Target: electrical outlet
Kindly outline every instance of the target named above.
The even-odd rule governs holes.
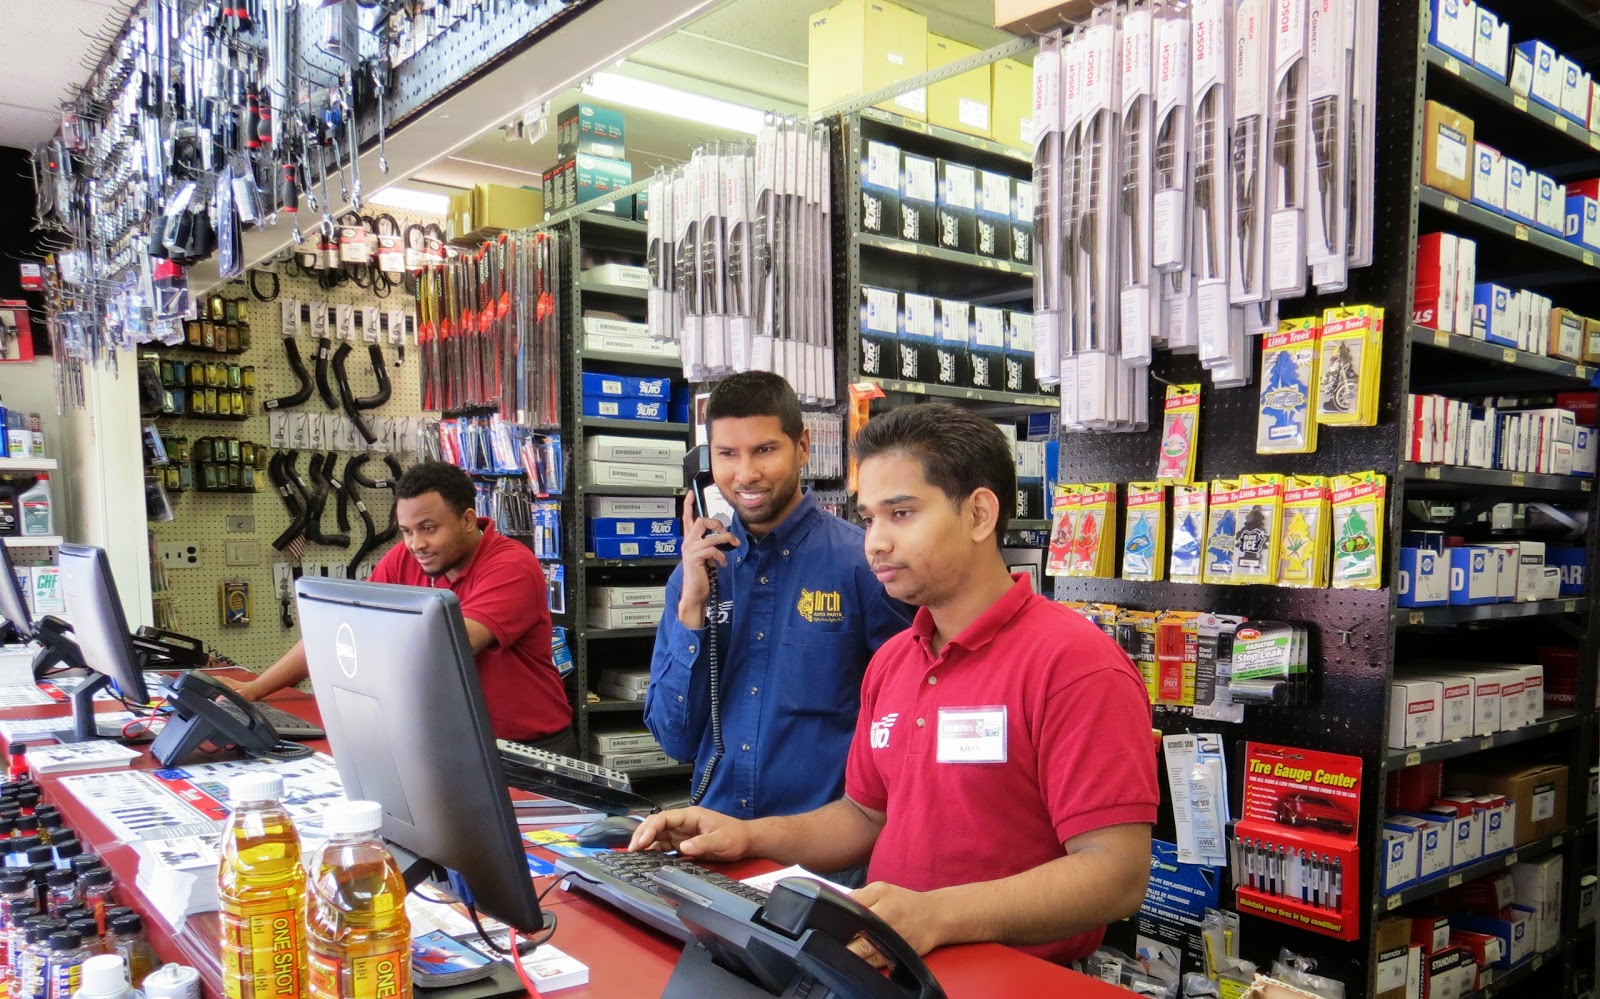
[[[231,566],[251,566],[260,564],[260,546],[258,541],[252,540],[229,540],[225,544],[226,565]]]
[[[200,563],[200,549],[197,543],[178,542],[159,545],[158,551],[164,567],[170,569],[199,567]]]
[[[227,516],[226,521],[226,530],[230,533],[253,533],[255,529],[255,518],[250,515],[239,515],[237,516]]]

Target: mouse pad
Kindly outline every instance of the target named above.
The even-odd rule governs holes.
[[[523,836],[526,841],[563,856],[577,857],[607,853],[609,849],[605,847],[580,847],[576,841],[576,834],[588,824],[583,824],[524,831]]]

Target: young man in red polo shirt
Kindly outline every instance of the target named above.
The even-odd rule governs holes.
[[[476,516],[474,484],[462,470],[443,462],[423,462],[406,471],[397,481],[395,515],[403,542],[392,547],[375,567],[370,582],[449,588],[457,595],[477,666],[492,729],[496,737],[530,744],[568,756],[578,756],[570,704],[552,658],[552,629],[545,578],[540,564],[526,546],[497,533],[492,521]],[[229,681],[247,699],[254,700],[305,679],[308,672],[303,644],[297,642],[279,661],[249,682]]]
[[[1134,665],[1111,640],[1078,614],[1033,593],[1026,576],[1008,574],[998,544],[1014,508],[1015,476],[1010,448],[994,424],[956,406],[927,403],[872,419],[855,439],[866,556],[890,596],[919,608],[911,628],[885,643],[867,669],[842,799],[803,815],[739,821],[698,807],[671,811],[644,820],[630,848],[673,847],[689,857],[721,860],[760,856],[818,871],[844,870],[869,861],[867,886],[854,893],[921,953],[946,944],[997,940],[1060,963],[1080,959],[1099,945],[1105,925],[1135,913],[1145,893],[1158,794],[1149,700]],[[870,943],[857,938],[852,948],[875,960]]]

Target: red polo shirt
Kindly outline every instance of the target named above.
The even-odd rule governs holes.
[[[459,577],[452,583],[444,576],[428,577],[403,543],[392,546],[374,569],[370,582],[447,588],[456,594],[463,616],[488,628],[496,642],[475,656],[492,730],[498,739],[525,741],[547,738],[570,726],[573,717],[563,682],[552,660],[552,629],[545,578],[540,564],[528,547],[497,533],[492,522],[480,517],[477,524],[484,534]]]
[[[887,820],[873,850],[867,878],[921,891],[1012,876],[1064,856],[1064,842],[1092,830],[1130,823],[1155,823],[1159,797],[1148,694],[1132,662],[1110,639],[1077,613],[1033,593],[1027,577],[1016,575],[1013,587],[936,655],[932,653],[933,616],[919,608],[911,628],[889,640],[872,659],[864,680],[861,706],[846,769],[846,795],[864,806],[886,813]],[[1086,956],[1102,941],[1102,928],[1056,943],[1020,948],[1060,963]],[[985,736],[965,744],[970,757],[1004,757],[1004,762],[938,762],[942,710],[947,731]],[[969,720],[964,728],[954,720],[957,712]],[[953,741],[947,741],[945,756],[955,753]]]

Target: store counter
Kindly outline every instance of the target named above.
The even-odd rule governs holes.
[[[608,906],[583,895],[555,889],[542,904],[559,917],[552,944],[590,967],[590,983],[553,994],[580,999],[588,997],[644,997],[660,995],[678,959],[681,944],[638,924]],[[173,931],[135,887],[138,857],[130,847],[115,842],[112,833],[82,804],[58,786],[54,776],[37,777],[47,800],[57,805],[86,848],[100,853],[115,873],[118,898],[142,914],[150,940],[161,960],[192,965],[200,971],[207,996],[221,997],[217,913],[190,915],[181,930]],[[951,999],[981,999],[1030,995],[1067,995],[1113,999],[1127,996],[1122,990],[995,943],[942,948],[927,956],[929,966]],[[319,720],[314,698],[301,692],[281,692],[270,699],[274,706],[312,720]],[[65,712],[65,705],[4,709],[0,718],[47,717]],[[773,868],[767,861],[752,861],[725,867],[731,876],[747,877]],[[212,756],[198,755],[188,762],[197,764],[239,758],[231,753]],[[155,770],[157,763],[147,752],[132,764],[134,769]],[[553,878],[535,878],[536,890],[543,890]],[[99,710],[117,710],[121,705],[96,703]],[[327,753],[326,743],[312,743],[314,748]]]

